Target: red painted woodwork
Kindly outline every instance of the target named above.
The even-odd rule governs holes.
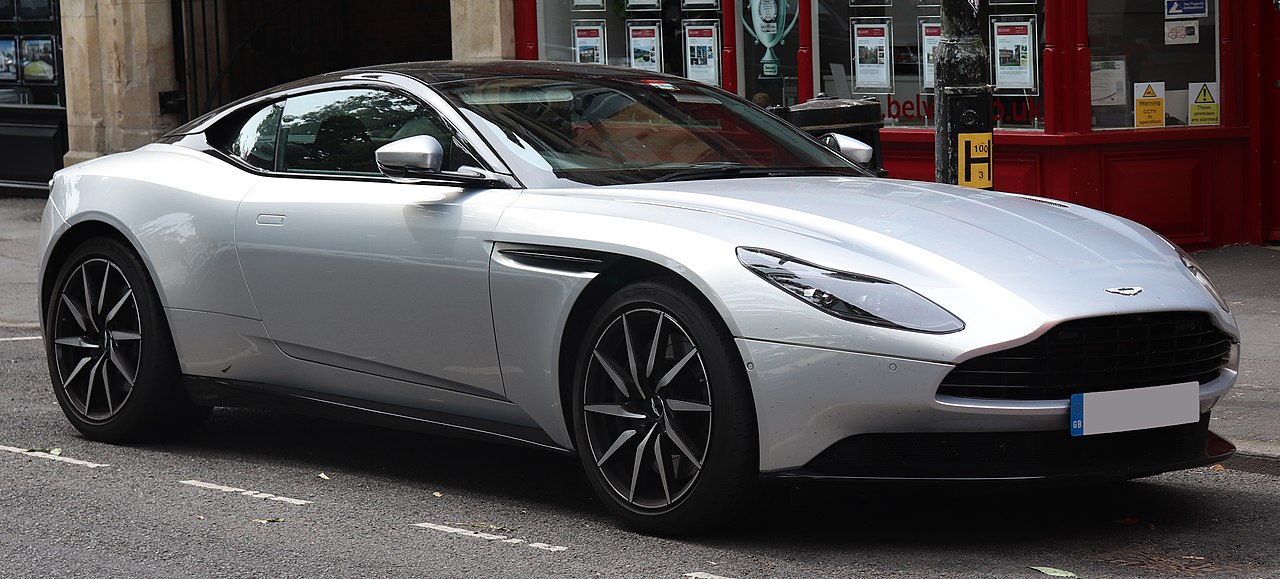
[[[722,50],[721,67],[722,88],[729,92],[738,93],[737,55],[736,14],[739,9],[736,0],[722,0],[721,30],[723,46]]]
[[[1260,25],[1259,42],[1255,44],[1253,57],[1260,63],[1259,88],[1253,94],[1258,97],[1249,109],[1259,120],[1254,126],[1257,146],[1254,150],[1256,160],[1258,184],[1256,188],[1260,195],[1259,206],[1263,216],[1265,239],[1274,242],[1280,242],[1280,142],[1276,141],[1280,133],[1280,111],[1276,111],[1280,98],[1280,7],[1272,7],[1267,0],[1258,0],[1259,6],[1254,6],[1263,12],[1258,19]]]
[[[1044,131],[996,131],[994,135],[994,182],[996,189],[1044,196],[1106,210],[1148,225],[1178,243],[1195,248],[1280,239],[1280,149],[1275,141],[1280,132],[1280,89],[1275,84],[1280,77],[1280,17],[1270,0],[1219,0],[1222,127],[1093,130],[1089,99],[1091,55],[1088,34],[1088,8],[1085,0],[1046,0],[1042,90],[1046,117]],[[884,164],[891,178],[934,180],[933,131],[886,129],[881,132]]]
[[[797,90],[798,102],[803,103],[813,98],[816,80],[813,73],[813,53],[812,46],[814,37],[812,27],[812,2],[808,0],[801,0],[798,4],[799,38],[797,49]]]
[[[997,190],[1042,196],[1102,209],[1144,223],[1183,246],[1199,248],[1251,241],[1247,207],[1244,195],[1246,154],[1250,141],[1247,128],[1173,128],[1147,131],[1114,130],[1083,134],[1047,135],[1030,131],[996,131],[994,135],[994,183]],[[881,132],[885,166],[891,178],[934,180],[933,135],[927,131],[888,128]]]
[[[537,0],[514,0],[514,25],[515,57],[519,60],[538,60],[539,54],[537,23]]]

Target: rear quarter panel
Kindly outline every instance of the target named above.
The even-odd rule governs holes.
[[[122,234],[138,252],[149,271],[165,308],[207,312],[254,318],[258,317],[236,258],[234,243],[234,218],[237,206],[257,178],[212,156],[173,145],[153,144],[132,152],[116,154],[70,167],[54,175],[49,204],[59,220],[49,225],[42,242],[41,273],[61,265],[49,262],[60,241],[75,228],[96,222],[110,226]]]

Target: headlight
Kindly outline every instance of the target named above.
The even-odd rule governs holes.
[[[1177,247],[1179,255],[1184,266],[1187,267],[1193,276],[1217,302],[1224,311],[1229,312],[1229,306],[1226,301],[1221,295],[1207,275],[1198,265],[1191,255]]]
[[[909,289],[893,282],[868,276],[823,268],[776,252],[753,248],[737,248],[737,254],[741,263],[754,273],[796,297],[829,314],[855,322],[929,333],[950,333],[964,329],[964,323],[942,307]]]
[[[1207,275],[1190,254],[1168,239],[1162,236],[1160,237],[1177,252],[1183,265],[1189,270],[1192,275],[1205,289],[1215,300],[1224,311],[1229,312],[1229,307],[1226,301],[1221,295]]]

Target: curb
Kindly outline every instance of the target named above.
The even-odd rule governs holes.
[[[1245,457],[1280,461],[1280,443],[1248,440],[1234,441],[1237,448],[1237,455]]]

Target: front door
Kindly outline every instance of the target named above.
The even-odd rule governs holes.
[[[437,118],[416,112],[421,105],[398,93],[363,89],[333,91],[292,97],[284,103],[275,175],[262,178],[241,203],[236,221],[236,246],[255,305],[270,336],[287,355],[331,368],[492,398],[503,397],[490,304],[488,281],[490,239],[500,214],[517,196],[511,189],[461,191],[455,187],[393,183],[378,174],[372,150],[407,133],[429,134],[448,144],[447,132],[431,122]],[[365,381],[340,379],[296,386],[366,399],[381,399],[378,393],[360,391]],[[449,151],[448,158],[466,154],[461,151]]]

